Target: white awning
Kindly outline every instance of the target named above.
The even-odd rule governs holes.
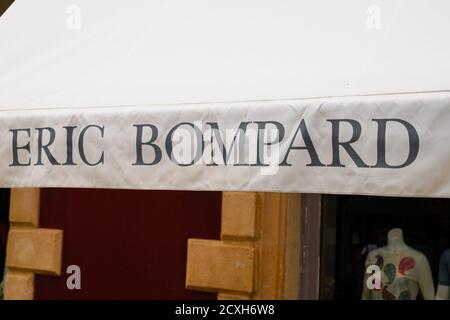
[[[42,0],[38,1],[16,0],[0,20],[0,187],[93,187],[149,189],[238,190],[337,193],[420,196],[450,196],[450,92],[450,21],[448,17],[450,4],[447,0],[383,1],[278,1],[274,0],[180,1]]]

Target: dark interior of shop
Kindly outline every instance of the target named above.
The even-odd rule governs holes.
[[[321,270],[320,277],[320,299],[360,299],[363,285],[364,263],[368,250],[386,245],[388,231],[393,228],[401,228],[403,231],[405,243],[411,247],[422,252],[428,258],[433,274],[433,278],[436,284],[438,277],[439,260],[443,251],[450,247],[450,199],[414,198],[383,197],[367,196],[336,196],[328,195],[322,198]]]

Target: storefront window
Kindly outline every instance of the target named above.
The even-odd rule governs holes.
[[[319,289],[319,298],[324,299],[404,299],[434,299],[437,287],[445,296],[449,286],[446,250],[450,247],[450,199],[410,198],[359,196],[327,196],[321,198],[321,235]],[[367,271],[367,265],[379,266],[380,286],[368,290],[366,281],[368,276],[376,273]]]
[[[9,207],[9,189],[0,189],[0,299],[4,298],[3,297],[3,290],[5,269],[6,249],[6,244],[7,236],[9,225],[8,219]]]

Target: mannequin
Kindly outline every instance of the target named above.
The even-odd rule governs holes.
[[[439,278],[437,291],[435,299],[438,300],[450,300],[450,249],[447,249],[442,255],[440,259],[439,272]]]
[[[387,246],[373,250],[368,255],[365,264],[366,268],[371,265],[379,265],[381,272],[381,289],[369,289],[366,284],[369,274],[365,273],[362,296],[362,300],[415,300],[420,290],[425,301],[434,299],[434,285],[431,270],[428,261],[424,254],[406,245],[403,239],[403,233],[401,229],[396,228],[389,231],[387,236],[388,240]]]

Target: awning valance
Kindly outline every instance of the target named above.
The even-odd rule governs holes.
[[[368,1],[349,1],[346,5],[333,1],[136,1],[132,4],[121,1],[16,0],[0,21],[0,187],[94,187],[150,189],[239,190],[426,196],[450,196],[450,140],[450,59],[448,1],[380,1],[377,6]]]

